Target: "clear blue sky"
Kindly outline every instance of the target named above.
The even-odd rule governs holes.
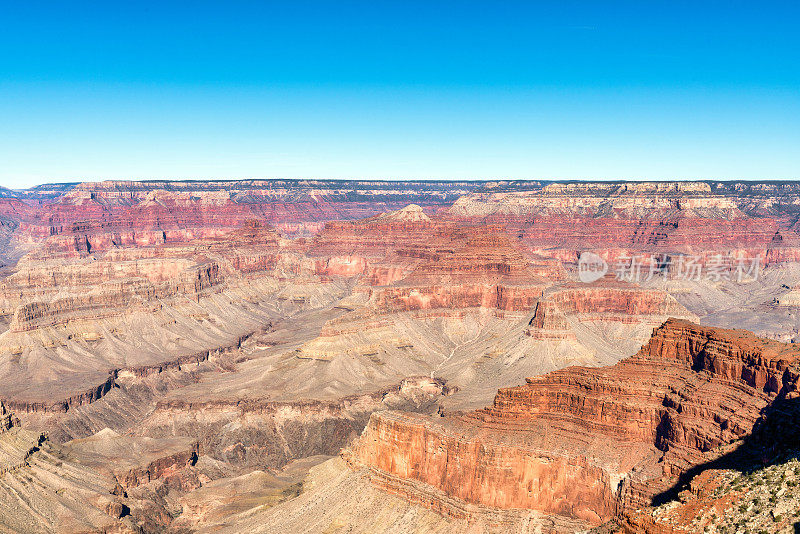
[[[103,179],[297,177],[343,178],[800,179],[800,2],[628,2],[305,2],[201,2],[42,2],[27,0],[0,4],[0,186],[23,187],[43,182]]]

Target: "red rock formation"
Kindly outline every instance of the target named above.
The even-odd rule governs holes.
[[[141,465],[124,471],[119,471],[115,473],[115,478],[123,489],[127,489],[167,477],[185,467],[194,465],[197,460],[199,452],[199,444],[194,443],[192,447],[187,449],[172,453],[165,456],[159,456],[145,465]]]
[[[144,246],[218,236],[254,218],[291,235],[317,233],[326,221],[358,219],[404,207],[413,202],[423,208],[404,215],[406,222],[422,222],[418,214],[454,204],[449,213],[454,220],[501,224],[520,233],[533,251],[548,251],[555,257],[591,248],[683,252],[744,250],[780,261],[798,258],[797,209],[793,200],[799,192],[792,184],[626,183],[541,184],[537,183],[391,182],[269,181],[187,182],[105,182],[35,188],[0,199],[0,215],[13,223],[8,228],[21,244],[48,240],[52,249],[79,254],[127,246]]]
[[[718,454],[720,445],[734,442],[751,432],[763,408],[769,406],[779,392],[784,396],[798,395],[800,347],[758,338],[748,332],[702,327],[687,321],[672,319],[654,331],[653,337],[636,355],[608,368],[569,368],[531,379],[523,386],[499,390],[492,407],[467,414],[434,419],[393,412],[375,414],[350,453],[350,461],[371,468],[375,483],[402,495],[403,479],[424,484],[465,502],[501,508],[525,508],[574,517],[595,525],[649,502],[650,497],[672,485],[681,472]]]
[[[536,303],[534,314],[525,335],[538,339],[575,339],[575,334],[568,318],[582,323],[593,322],[658,325],[667,317],[696,318],[691,313],[666,292],[653,290],[605,279],[589,284],[578,284],[572,283],[548,289]]]
[[[767,264],[784,261],[797,261],[800,256],[800,238],[795,227],[796,209],[790,205],[797,194],[797,188],[772,187],[765,184],[763,188],[732,187],[728,184],[694,183],[610,183],[552,184],[528,191],[476,192],[460,198],[448,211],[450,220],[477,223],[502,224],[522,236],[522,240],[534,252],[572,262],[584,250],[596,250],[611,258],[624,254],[697,254],[704,258],[716,254],[758,256]]]
[[[14,222],[9,229],[22,244],[47,240],[51,253],[82,254],[122,247],[139,247],[217,237],[243,225],[248,220],[257,219],[291,235],[316,233],[325,221],[357,219],[400,208],[414,202],[429,210],[449,204],[459,196],[481,185],[469,183],[360,182],[268,180],[270,181],[105,182],[58,186],[48,191],[41,188],[16,193],[16,198],[0,198],[0,216]]]
[[[537,300],[534,310],[534,314],[529,324],[529,328],[525,330],[526,335],[536,339],[556,339],[575,340],[576,336],[569,322],[565,313],[560,309],[556,303],[545,298]]]
[[[376,304],[380,310],[387,312],[443,308],[447,309],[476,307],[495,308],[508,311],[528,312],[541,294],[545,284],[538,285],[534,283],[530,285],[511,286],[496,284],[465,284],[394,287],[376,291]]]
[[[521,252],[521,247],[500,227],[462,228],[426,217],[417,207],[410,206],[403,210],[359,221],[329,223],[315,239],[307,252],[315,258],[314,269],[318,274],[348,276],[362,275],[361,283],[370,286],[375,307],[384,314],[401,311],[451,308],[486,307],[515,312],[529,311],[548,283],[563,279],[565,274],[559,262],[527,256]]]

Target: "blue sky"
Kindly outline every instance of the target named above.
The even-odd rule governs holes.
[[[303,2],[0,2],[0,186],[23,187],[45,182],[108,179],[298,177],[338,178],[435,179],[800,179],[800,2],[737,2]]]

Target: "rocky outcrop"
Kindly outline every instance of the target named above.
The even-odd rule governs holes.
[[[668,488],[687,469],[720,454],[720,447],[746,437],[779,394],[783,399],[798,395],[800,348],[760,338],[744,331],[709,328],[672,318],[655,330],[651,339],[637,354],[609,368],[569,368],[531,379],[523,386],[500,390],[490,408],[438,419],[392,412],[373,415],[365,431],[347,455],[353,465],[369,467],[375,483],[400,495],[419,482],[469,503],[501,508],[525,508],[578,518],[593,526],[647,504],[652,496]]]
[[[800,467],[795,450],[789,458],[769,465],[754,461],[745,468],[713,468],[705,470],[691,480],[675,499],[655,507],[634,511],[617,524],[618,532],[622,534],[685,534],[697,532],[738,532],[781,533],[795,531],[800,505],[800,488],[798,481]]]
[[[322,255],[315,263],[315,272],[326,275],[361,276],[360,282],[370,288],[371,303],[381,314],[414,310],[453,309],[482,307],[514,312],[528,312],[548,283],[564,279],[566,275],[560,264],[524,254],[521,246],[500,227],[460,228],[425,216],[418,207],[410,206],[403,210],[360,221],[329,223],[315,239],[309,251],[312,256]]]
[[[408,206],[396,211],[383,214],[378,216],[379,219],[416,223],[419,222],[430,222],[430,217],[424,213],[423,207],[415,204],[409,204]]]
[[[567,284],[548,289],[536,303],[533,316],[526,331],[527,335],[537,339],[573,339],[575,335],[569,318],[580,323],[615,323],[635,325],[639,324],[657,326],[669,317],[692,319],[697,318],[670,295],[663,291],[643,288],[613,281],[602,280],[591,284]]]
[[[3,402],[16,412],[24,413],[47,412],[66,412],[72,408],[91,403],[101,398],[106,394],[111,391],[115,384],[117,372],[113,371],[105,381],[82,392],[72,395],[67,398],[63,399],[47,401],[31,401],[7,399]]]
[[[182,295],[194,296],[222,283],[223,279],[218,264],[212,262],[180,273],[176,280],[155,285],[143,279],[126,279],[106,282],[87,294],[56,298],[48,302],[32,302],[19,306],[15,311],[9,327],[12,332],[22,332],[65,323],[71,320],[94,320],[130,312],[131,305],[137,305],[145,310],[152,305],[151,301]]]
[[[516,312],[528,312],[542,293],[543,285],[518,286],[486,284],[458,284],[456,285],[432,285],[417,287],[394,287],[376,291],[376,307],[386,313],[401,311],[437,309],[452,309],[481,307]]]
[[[44,434],[25,429],[0,405],[0,449],[0,501],[2,508],[0,515],[0,531],[9,532],[53,533],[60,532],[133,532],[129,519],[123,519],[128,508],[114,492],[114,481],[102,475],[65,454],[63,450],[51,444]]]
[[[172,438],[159,441],[144,437],[123,436],[107,428],[88,438],[71,441],[64,445],[65,452],[78,459],[84,464],[92,467],[100,472],[105,472],[117,482],[121,489],[120,493],[135,487],[168,477],[184,468],[196,464],[199,454],[199,444],[190,438]]]
[[[574,324],[623,325],[653,327],[661,324],[669,317],[695,319],[697,317],[676,301],[674,297],[663,291],[643,288],[610,280],[602,280],[589,284],[578,284],[570,283],[550,288],[536,301],[533,316],[525,333],[534,339],[547,340],[572,340],[576,338],[574,328]]]
[[[4,404],[0,401],[0,432],[6,431],[19,424],[18,420],[17,420],[13,414],[7,410]]]
[[[577,340],[575,334],[565,312],[559,308],[556,302],[543,298],[537,301],[534,308],[534,313],[525,334],[535,339]]]
[[[555,304],[565,314],[581,316],[582,320],[590,320],[593,315],[601,317],[605,320],[634,321],[643,316],[687,317],[691,314],[671,296],[665,291],[646,289],[611,282],[603,284],[581,285],[570,285],[556,288],[547,294],[546,299]]]

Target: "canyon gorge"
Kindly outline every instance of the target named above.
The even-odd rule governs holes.
[[[243,181],[114,181],[43,185],[23,190],[0,189],[0,531],[100,533],[277,532],[571,532],[668,534],[690,532],[793,532],[800,527],[800,383],[800,184],[793,182],[604,182],[247,180]],[[581,269],[589,259],[602,268],[588,279]]]

